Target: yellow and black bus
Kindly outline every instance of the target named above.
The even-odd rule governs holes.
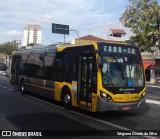
[[[78,107],[92,112],[112,110],[128,110],[136,108],[143,107],[145,103],[145,95],[146,89],[145,82],[145,78],[142,60],[140,52],[138,48],[127,44],[117,43],[95,42],[89,44],[70,45],[52,46],[46,46],[34,48],[30,50],[18,51],[14,52],[12,56],[12,60],[10,80],[11,84],[19,86],[22,93],[28,91],[39,94],[52,99],[63,103],[64,107],[68,108],[72,106]]]

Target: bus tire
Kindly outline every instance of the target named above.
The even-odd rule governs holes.
[[[25,94],[25,81],[23,79],[20,84],[20,91],[22,95]]]
[[[69,88],[65,88],[62,93],[62,101],[64,108],[69,109],[71,109],[72,104],[71,103],[72,98],[71,100],[71,94]]]

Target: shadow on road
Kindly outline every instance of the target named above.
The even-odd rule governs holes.
[[[68,138],[70,135],[70,137],[81,136],[99,135],[103,134],[103,132],[95,130],[95,129],[83,124],[66,117],[60,114],[56,113],[32,113],[34,114],[29,114],[10,116],[6,117],[6,119],[13,123],[17,128],[23,131],[31,131],[33,132],[42,131],[42,136],[54,136],[56,139],[56,135],[58,137]]]
[[[56,113],[35,113],[31,114],[27,114],[21,115],[10,116],[6,118],[13,123],[15,125],[21,129],[26,130],[30,129],[31,130],[93,130],[93,129],[87,126],[72,120],[60,114]]]
[[[95,113],[89,112],[85,110],[73,107],[72,110],[86,115],[98,118],[102,118],[104,117],[109,119],[113,119],[122,117],[126,117],[139,116],[144,115],[149,112],[150,108],[149,104],[147,102],[144,107],[140,108],[127,111],[111,111],[97,112]],[[30,95],[45,101],[56,105],[62,106],[62,104],[58,102],[54,101],[50,99],[48,99],[38,95],[30,93],[27,94]]]

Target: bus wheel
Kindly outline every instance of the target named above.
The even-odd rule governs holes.
[[[20,86],[20,90],[21,94],[24,94],[25,92],[25,82],[23,81],[21,81]]]
[[[70,109],[71,107],[71,94],[69,90],[70,89],[65,89],[63,92],[62,101],[63,105],[66,109]]]

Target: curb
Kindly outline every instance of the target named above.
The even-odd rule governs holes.
[[[152,85],[145,85],[148,87],[160,88],[160,86]]]

